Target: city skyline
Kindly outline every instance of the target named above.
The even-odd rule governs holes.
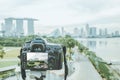
[[[112,30],[114,30],[116,26],[117,27],[120,29],[120,22],[119,24],[120,18],[120,1],[118,0],[99,0],[101,1],[95,0],[89,0],[91,1],[85,0],[48,0],[43,0],[45,1],[37,0],[0,0],[0,19],[0,23],[4,18],[11,17],[18,17],[24,18],[24,17],[40,19],[39,20],[36,24],[35,22],[35,31],[37,35],[37,33],[44,34],[49,33],[53,31],[55,29],[64,26],[66,30],[72,31],[73,28],[70,26],[68,25],[73,25],[89,24],[92,26],[101,27],[112,27],[111,31]]]
[[[7,36],[17,36],[30,35],[34,35],[34,22],[39,20],[31,18],[19,18],[7,17],[9,18],[5,18],[3,23],[1,23],[1,31],[5,33],[2,33]],[[25,24],[26,21],[26,26]],[[26,30],[24,29],[27,28]],[[26,31],[26,35],[25,33]]]
[[[120,31],[119,27],[116,27],[115,30],[113,28],[109,27],[105,26],[107,27],[92,26],[94,25],[84,24],[69,25],[65,26],[59,26],[55,28],[53,27],[55,26],[49,26],[47,27],[52,27],[50,32],[46,30],[46,31],[43,32],[47,32],[42,34],[41,33],[34,31],[36,27],[34,24],[36,22],[35,20],[34,23],[32,18],[16,18],[9,17],[11,18],[6,18],[4,19],[4,23],[1,23],[2,28],[3,26],[3,30],[2,29],[0,30],[2,34],[3,31],[6,31],[3,33],[7,33],[5,32],[9,33],[10,32],[14,33],[10,35],[16,36],[14,35],[19,36],[26,35],[30,35],[32,31],[32,34],[45,35],[51,35],[55,34],[53,35],[57,34],[55,35],[59,34],[60,36],[60,32],[62,35],[62,29],[64,29],[64,33],[65,31],[64,35],[67,34],[73,34],[77,33],[76,36],[80,34],[81,35],[85,37],[87,37],[89,33],[89,37],[91,34],[91,36],[102,35],[100,36],[105,36],[107,34],[112,35],[110,34],[115,35],[119,35]],[[36,19],[34,19],[38,21],[37,22],[40,20]],[[7,27],[9,28],[5,30],[4,29],[7,28]],[[81,32],[81,30],[83,31],[84,29],[84,32]],[[31,19],[32,19],[32,23],[31,24]],[[31,27],[34,29],[29,28]],[[6,30],[8,30],[8,32],[7,32]],[[41,31],[40,29],[39,31]]]

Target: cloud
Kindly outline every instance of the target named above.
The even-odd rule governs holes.
[[[91,1],[85,0],[0,0],[0,16],[15,17],[27,17],[38,18],[39,20],[39,24],[44,25],[64,25],[68,24],[83,23],[88,23],[92,21],[93,22],[102,20],[108,17],[112,17],[113,20],[114,19],[118,18],[116,16],[118,15],[119,17],[120,11],[120,0],[89,0]],[[114,17],[115,15],[115,18],[113,18]]]
[[[3,18],[11,16],[11,13],[15,10],[21,6],[30,4],[33,0],[0,0],[0,18]]]

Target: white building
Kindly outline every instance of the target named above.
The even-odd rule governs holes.
[[[87,37],[96,37],[97,35],[96,27],[90,27],[89,30],[89,36]]]

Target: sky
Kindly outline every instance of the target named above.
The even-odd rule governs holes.
[[[3,20],[4,18],[11,17],[15,17],[19,18],[24,17],[22,18],[26,17],[39,19],[39,21],[35,22],[36,27],[35,29],[37,32],[46,33],[53,30],[54,28],[58,28],[60,26],[70,25],[79,24],[84,24],[89,23],[89,24],[94,26],[94,25],[99,27],[110,26],[114,27],[117,26],[119,27],[120,15],[120,0],[0,0],[0,20]],[[68,29],[67,26],[66,29]],[[100,26],[101,25],[103,26]]]

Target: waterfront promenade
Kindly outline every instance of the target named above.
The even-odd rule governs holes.
[[[79,57],[78,55],[76,59],[73,63],[73,67],[74,65],[75,72],[69,76],[67,80],[102,80],[101,76],[99,74],[94,67],[87,57],[83,56],[84,55],[79,55]]]

